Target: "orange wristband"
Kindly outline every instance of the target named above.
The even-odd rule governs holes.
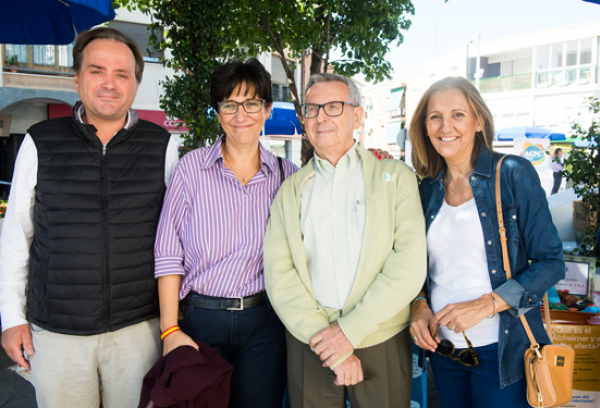
[[[160,336],[161,340],[163,340],[168,336],[173,333],[181,330],[178,324],[167,329],[163,332],[162,332]]]

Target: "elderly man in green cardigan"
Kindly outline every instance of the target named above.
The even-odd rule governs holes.
[[[379,161],[353,138],[353,131],[359,127],[363,116],[360,94],[354,83],[343,76],[332,74],[316,74],[308,83],[302,108],[308,138],[315,149],[314,156],[305,167],[284,182],[271,208],[271,216],[264,243],[264,266],[267,292],[274,308],[287,330],[288,383],[292,407],[342,408],[347,394],[353,408],[409,407],[412,375],[411,344],[407,326],[410,320],[410,304],[422,287],[426,274],[425,230],[415,174],[402,162],[391,160]]]

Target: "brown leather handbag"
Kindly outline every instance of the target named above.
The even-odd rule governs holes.
[[[560,344],[556,345],[552,344],[540,346],[535,339],[523,314],[520,318],[531,344],[524,354],[525,372],[527,384],[527,398],[529,405],[535,408],[548,408],[561,406],[570,402],[572,394],[573,377],[575,354],[574,350],[568,345]],[[504,268],[507,275],[507,279],[511,279],[511,270],[506,241],[506,232],[503,220],[500,185],[500,170],[503,156],[497,164],[495,184],[496,202],[500,237],[502,248]],[[543,297],[544,311],[544,321],[548,335],[552,340],[552,332],[547,293]]]

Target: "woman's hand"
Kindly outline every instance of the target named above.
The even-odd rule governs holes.
[[[434,322],[434,316],[426,301],[420,298],[412,307],[411,312],[411,320],[410,333],[415,344],[421,348],[434,352],[436,351],[437,346],[440,341],[439,337],[433,337],[436,331],[437,326]]]
[[[433,321],[435,325],[440,325],[445,326],[450,330],[456,333],[460,333],[474,326],[487,317],[496,312],[508,309],[495,306],[493,301],[488,293],[474,300],[449,304],[435,314]],[[495,299],[500,299],[496,294]]]
[[[182,346],[188,345],[194,347],[198,352],[199,347],[194,340],[193,340],[187,335],[183,331],[179,330],[168,335],[163,341],[163,356],[165,356],[176,348]]]
[[[368,149],[378,160],[387,159],[393,159],[393,157],[388,151],[376,148],[370,148]]]

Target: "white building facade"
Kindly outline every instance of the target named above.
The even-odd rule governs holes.
[[[365,120],[365,126],[372,134],[365,140],[370,147],[388,148],[397,151],[392,138],[396,125],[388,102],[394,99],[393,90],[404,87],[403,107],[406,113],[403,121],[407,127],[418,102],[425,90],[434,82],[447,76],[463,76],[478,84],[481,93],[493,114],[496,129],[517,126],[538,126],[569,135],[571,126],[574,120],[584,124],[592,120],[587,108],[586,98],[600,96],[599,71],[600,22],[588,24],[534,31],[492,41],[468,44],[464,47],[426,61],[419,73],[400,80],[363,88],[363,95],[372,108]],[[479,82],[476,75],[477,59],[479,59]]]

